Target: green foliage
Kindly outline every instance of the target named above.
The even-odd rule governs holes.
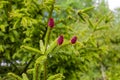
[[[65,77],[61,74],[58,74],[50,76],[47,80],[62,80],[63,77]]]
[[[58,0],[0,0],[0,7],[0,79],[5,80],[63,80],[99,80],[97,79],[106,80],[119,80],[120,76],[119,68],[120,66],[119,62],[120,56],[120,52],[119,48],[120,44],[119,23],[119,8],[117,11],[118,13],[114,15],[108,8],[107,4],[104,0],[100,0],[98,6],[94,6],[96,0],[62,0],[64,1]],[[55,24],[53,30],[48,26],[48,22],[50,17],[54,18]],[[62,45],[58,45],[57,42],[58,36],[62,34],[64,37],[64,41]],[[73,35],[77,36],[78,40],[75,44],[71,44],[70,40]]]
[[[16,75],[13,73],[9,73],[7,74],[13,77],[13,78],[18,80],[22,80],[22,78],[21,78],[17,75]]]

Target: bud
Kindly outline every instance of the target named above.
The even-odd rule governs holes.
[[[65,38],[61,35],[62,36],[59,36],[57,41],[58,45],[61,45],[63,43],[64,39]]]
[[[71,43],[74,44],[75,44],[77,40],[77,37],[75,35],[73,38],[72,36]]]
[[[52,28],[54,27],[54,19],[52,18],[50,18],[48,22],[48,26]]]

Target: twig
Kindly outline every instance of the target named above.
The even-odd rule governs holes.
[[[20,74],[20,75],[25,72],[27,71],[27,69],[32,61],[34,60],[35,54],[31,57],[31,58],[28,63]]]
[[[101,68],[102,80],[108,80],[106,78],[105,69],[103,65],[104,64],[101,64]]]

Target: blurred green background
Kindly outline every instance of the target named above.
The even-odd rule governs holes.
[[[60,50],[56,49],[48,55],[48,77],[56,74],[60,73],[65,77],[60,79],[52,79],[55,80],[120,80],[120,38],[120,8],[115,9],[114,12],[110,10],[107,1],[108,0],[56,0],[54,4],[54,9],[52,13],[52,17],[54,18],[55,22],[55,26],[51,33],[50,40],[49,44],[53,42],[60,34],[64,35],[64,38],[69,41],[72,36],[76,35],[78,38],[76,45],[70,45],[63,47]],[[32,80],[32,73],[27,72],[27,70],[34,68],[35,61],[40,55],[34,52],[29,51],[21,48],[22,45],[26,45],[38,49],[41,47],[39,42],[40,40],[44,41],[47,29],[47,21],[49,16],[50,10],[51,5],[53,0],[0,0],[0,80],[19,80],[7,74],[11,72],[21,77],[22,73],[26,73],[30,80]],[[42,78],[41,76],[41,80],[43,80]]]

